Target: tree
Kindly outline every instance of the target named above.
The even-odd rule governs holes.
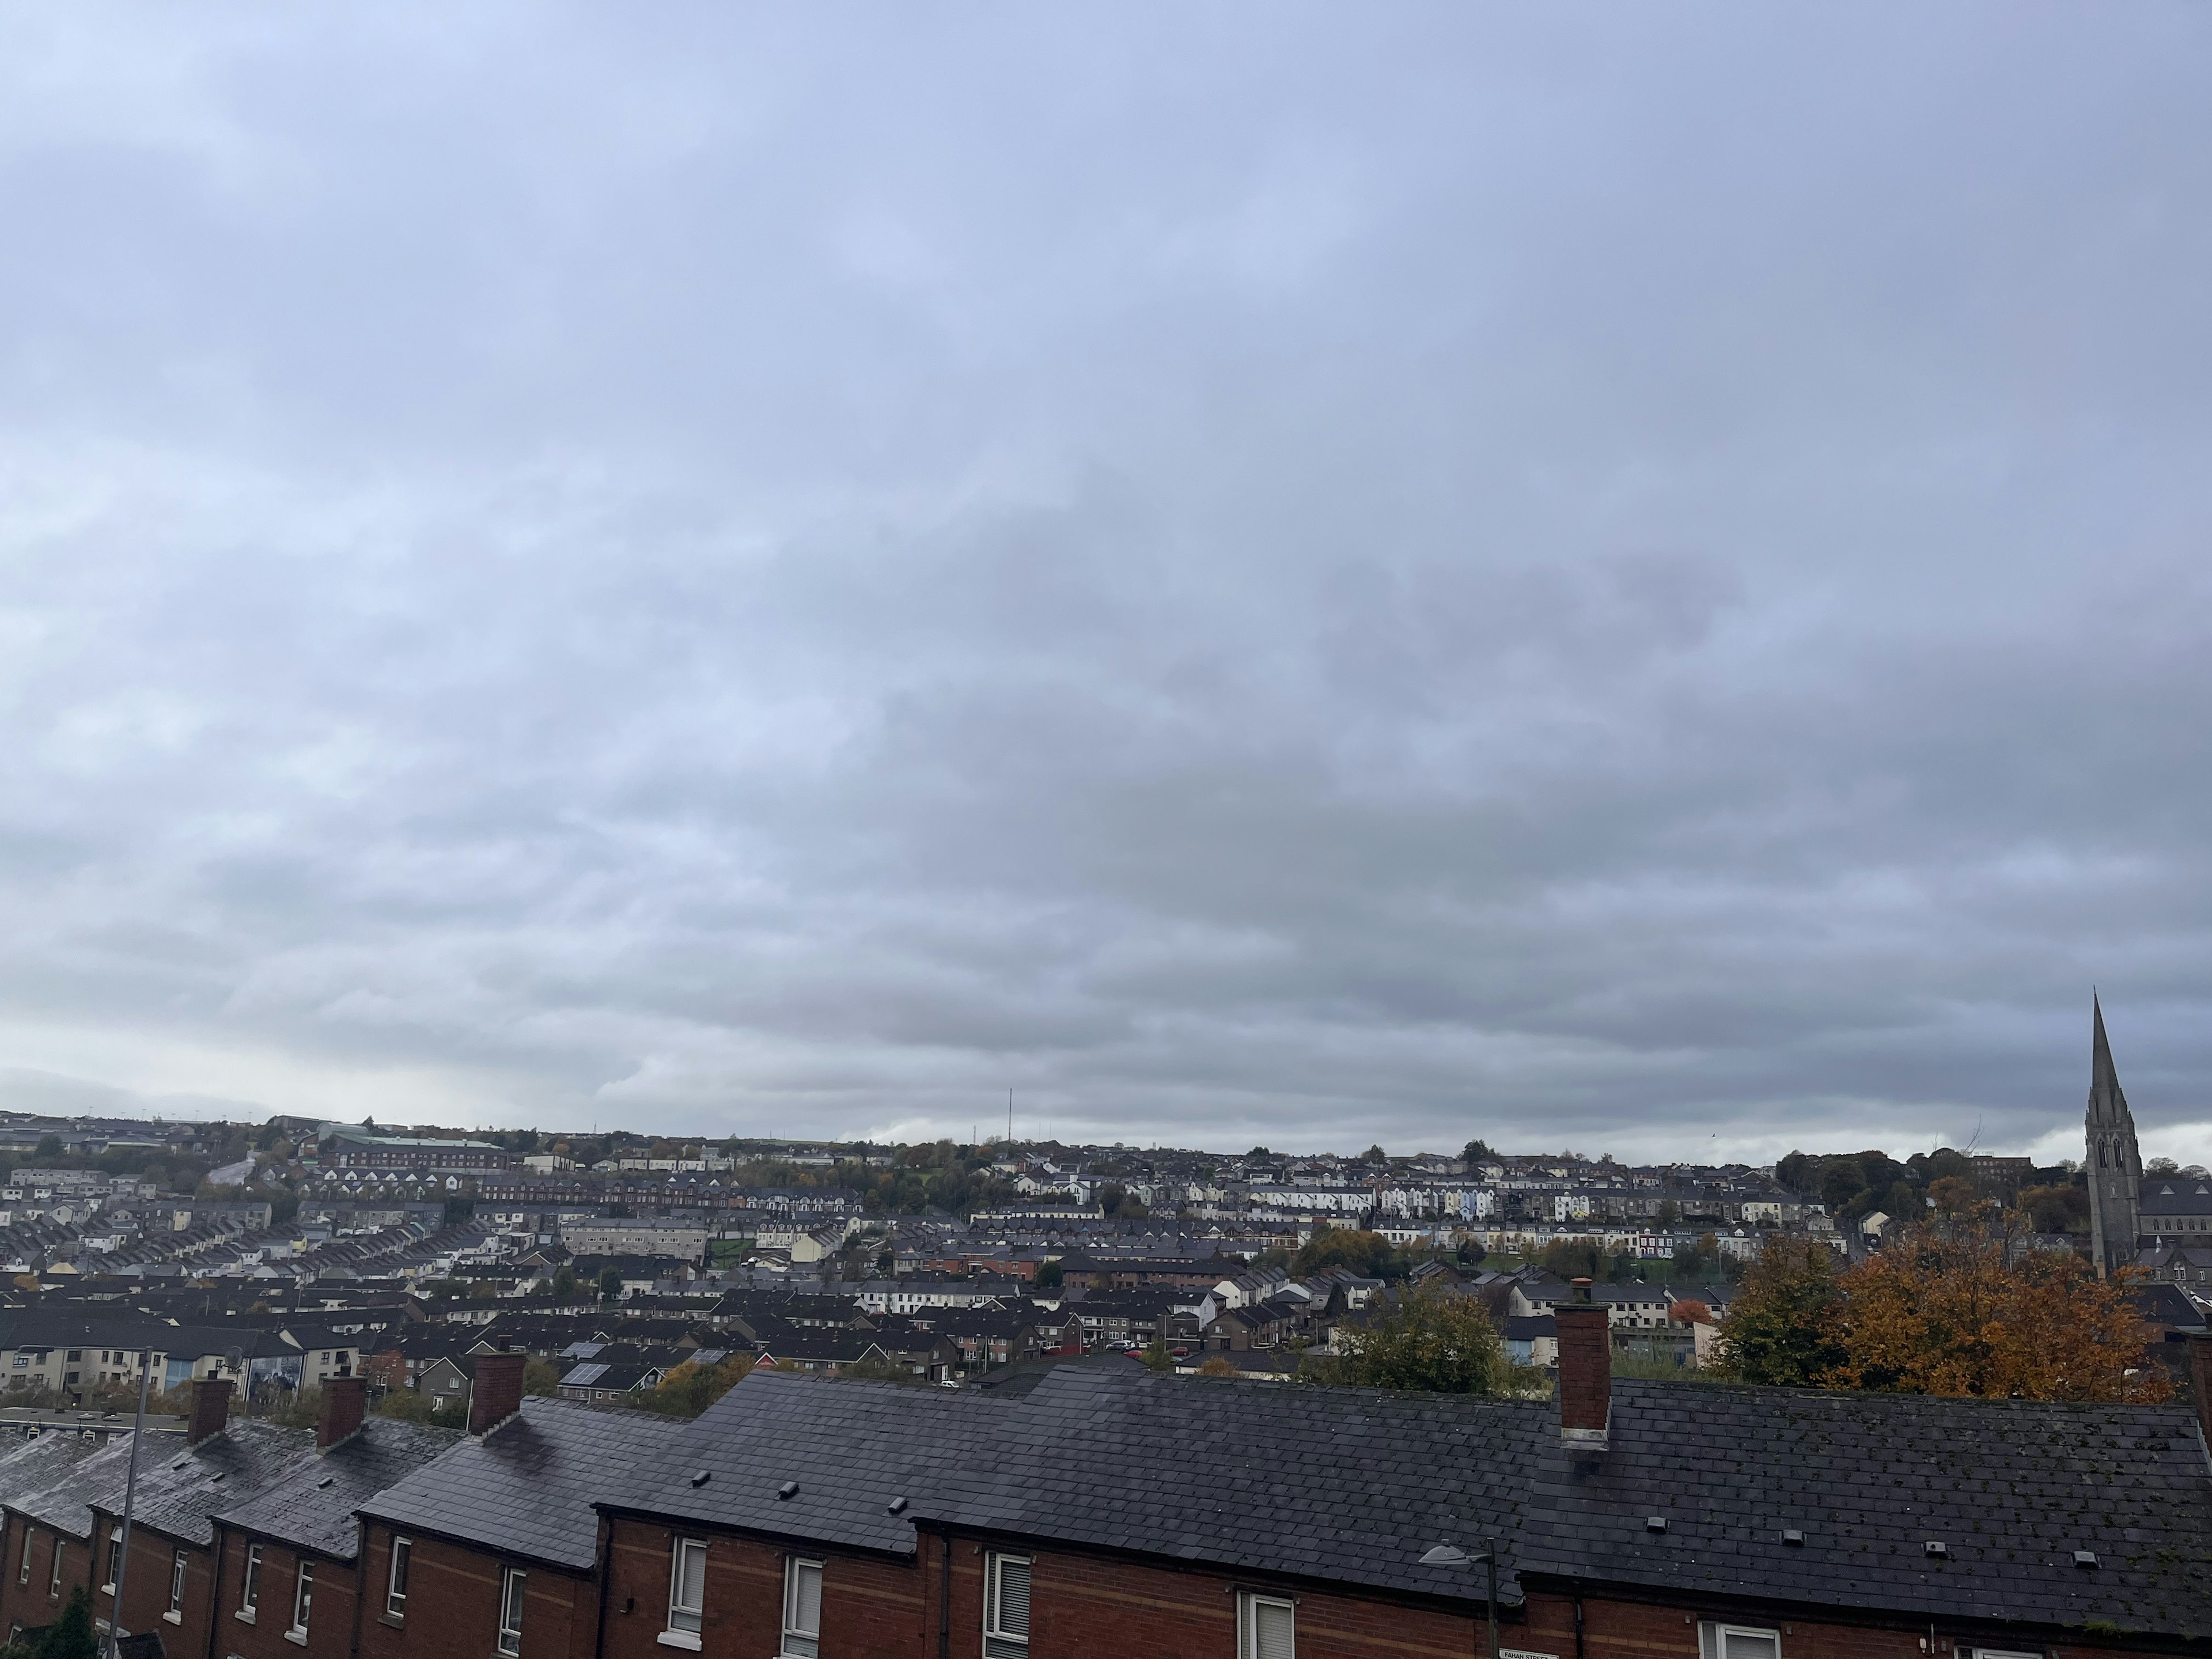
[[[1062,1262],[1056,1259],[1041,1263],[1034,1282],[1036,1288],[1041,1290],[1055,1289],[1062,1286],[1064,1276]]]
[[[1361,1156],[1361,1161],[1367,1164],[1376,1164],[1386,1163],[1388,1155],[1379,1143],[1374,1143]]]
[[[1462,1150],[1462,1159],[1469,1164],[1496,1160],[1499,1156],[1485,1139],[1478,1138],[1468,1141]]]
[[[2028,1187],[2019,1194],[2019,1205],[2034,1231],[2052,1234],[2087,1232],[2089,1207],[2087,1188],[2069,1184]]]
[[[750,1355],[734,1354],[711,1367],[702,1366],[695,1360],[687,1360],[667,1371],[653,1394],[644,1399],[647,1408],[665,1415],[687,1419],[697,1417],[735,1387],[754,1367]]]
[[[622,1277],[618,1268],[610,1266],[602,1270],[598,1279],[599,1294],[603,1303],[613,1303],[620,1300],[622,1293]]]
[[[1325,1228],[1316,1232],[1293,1259],[1292,1270],[1297,1276],[1307,1277],[1336,1267],[1345,1267],[1359,1276],[1391,1279],[1401,1277],[1407,1269],[1403,1256],[1380,1233],[1352,1229]]]
[[[552,1294],[556,1300],[565,1303],[575,1299],[577,1284],[576,1274],[572,1265],[564,1262],[556,1270],[553,1276],[550,1287]]]
[[[1658,1225],[1670,1228],[1678,1224],[1681,1214],[1680,1207],[1678,1202],[1671,1199],[1661,1200],[1656,1209],[1655,1220]]]
[[[1720,1330],[1719,1370],[1742,1382],[1777,1385],[1810,1386],[1826,1376],[1844,1356],[1829,1333],[1829,1318],[1842,1298],[1835,1252],[1819,1242],[1777,1235],[1767,1237],[1760,1254],[1747,1272]]]
[[[1843,1297],[1825,1322],[1840,1355],[1820,1379],[1835,1386],[1893,1392],[2075,1401],[2160,1401],[2172,1391],[2164,1369],[2145,1362],[2146,1329],[2129,1298],[2133,1271],[2100,1280],[2087,1261],[2071,1252],[2025,1251],[2014,1261],[2009,1228],[1979,1219],[1915,1228],[1842,1278]]]
[[[1339,1328],[1337,1379],[1345,1384],[1486,1395],[1498,1391],[1509,1363],[1499,1334],[1480,1303],[1444,1285],[1432,1282],[1415,1286],[1378,1316],[1372,1303],[1365,1326]]]
[[[562,1371],[560,1367],[549,1359],[533,1356],[526,1361],[523,1376],[523,1391],[526,1395],[536,1397],[558,1397],[558,1387]]]
[[[414,1423],[428,1423],[435,1420],[435,1406],[432,1398],[412,1388],[399,1387],[388,1389],[374,1410],[379,1416]]]
[[[96,1648],[93,1633],[89,1603],[83,1586],[74,1587],[61,1615],[46,1631],[34,1650],[34,1659],[96,1659]]]
[[[48,1133],[39,1140],[34,1150],[34,1157],[42,1162],[64,1156],[63,1144],[57,1134]]]
[[[1175,1365],[1175,1358],[1167,1347],[1163,1335],[1156,1333],[1151,1342],[1142,1352],[1141,1361],[1155,1376],[1171,1372]]]
[[[1206,1377],[1224,1378],[1235,1378],[1240,1375],[1235,1364],[1220,1353],[1209,1356],[1198,1368],[1196,1375]]]

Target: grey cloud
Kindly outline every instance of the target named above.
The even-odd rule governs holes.
[[[1510,13],[1158,16],[501,13],[17,21],[0,76],[0,208],[41,255],[0,270],[0,1015],[19,1100],[84,1091],[454,1121],[649,1121],[709,1131],[963,1130],[1012,1086],[1030,1127],[1138,1139],[1452,1146],[1468,1134],[1647,1152],[2045,1137],[2080,1109],[2087,983],[2103,982],[2132,1099],[2176,1147],[2212,1140],[2204,1091],[2207,307],[2212,195],[2201,15],[2154,7],[1582,20]]]

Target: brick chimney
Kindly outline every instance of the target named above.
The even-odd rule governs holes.
[[[469,1431],[472,1435],[482,1435],[519,1411],[523,1395],[523,1373],[528,1358],[525,1353],[505,1351],[476,1356],[471,1397]]]
[[[352,1437],[362,1428],[366,1411],[366,1380],[356,1376],[331,1376],[321,1384],[321,1401],[317,1428],[318,1451],[326,1451]]]
[[[226,1430],[233,1383],[228,1378],[195,1378],[191,1384],[191,1412],[187,1433],[187,1445],[195,1447]]]
[[[2187,1340],[2190,1365],[2191,1390],[2200,1430],[2209,1445],[2212,1445],[2212,1334],[2190,1336]]]
[[[1574,1279],[1573,1299],[1553,1307],[1558,1352],[1558,1382],[1562,1447],[1571,1453],[1603,1453],[1607,1449],[1610,1413],[1610,1334],[1608,1309],[1592,1301],[1590,1279]]]

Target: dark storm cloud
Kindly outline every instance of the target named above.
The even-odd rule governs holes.
[[[2206,1022],[2212,365],[2212,27],[2193,9],[2000,7],[1814,18],[1720,9],[1570,18],[1482,12],[512,13],[15,18],[0,62],[0,207],[24,256],[0,266],[0,1096],[482,1121],[625,1122],[718,1131],[960,1133],[1016,1101],[1030,1129],[1189,1143],[1585,1146],[1649,1155],[1963,1139],[2060,1151],[2085,1089],[2087,985],[2099,980],[2151,1150],[2212,1153]]]

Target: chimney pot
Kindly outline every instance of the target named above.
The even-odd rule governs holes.
[[[519,1411],[523,1395],[523,1376],[528,1356],[523,1352],[502,1352],[476,1356],[470,1401],[469,1431],[471,1435],[483,1435]]]
[[[228,1407],[233,1385],[228,1378],[201,1378],[192,1381],[187,1444],[194,1448],[227,1429]]]
[[[327,1377],[322,1386],[321,1404],[318,1422],[317,1442],[319,1451],[326,1451],[350,1437],[361,1429],[366,1414],[366,1380],[353,1376]]]

